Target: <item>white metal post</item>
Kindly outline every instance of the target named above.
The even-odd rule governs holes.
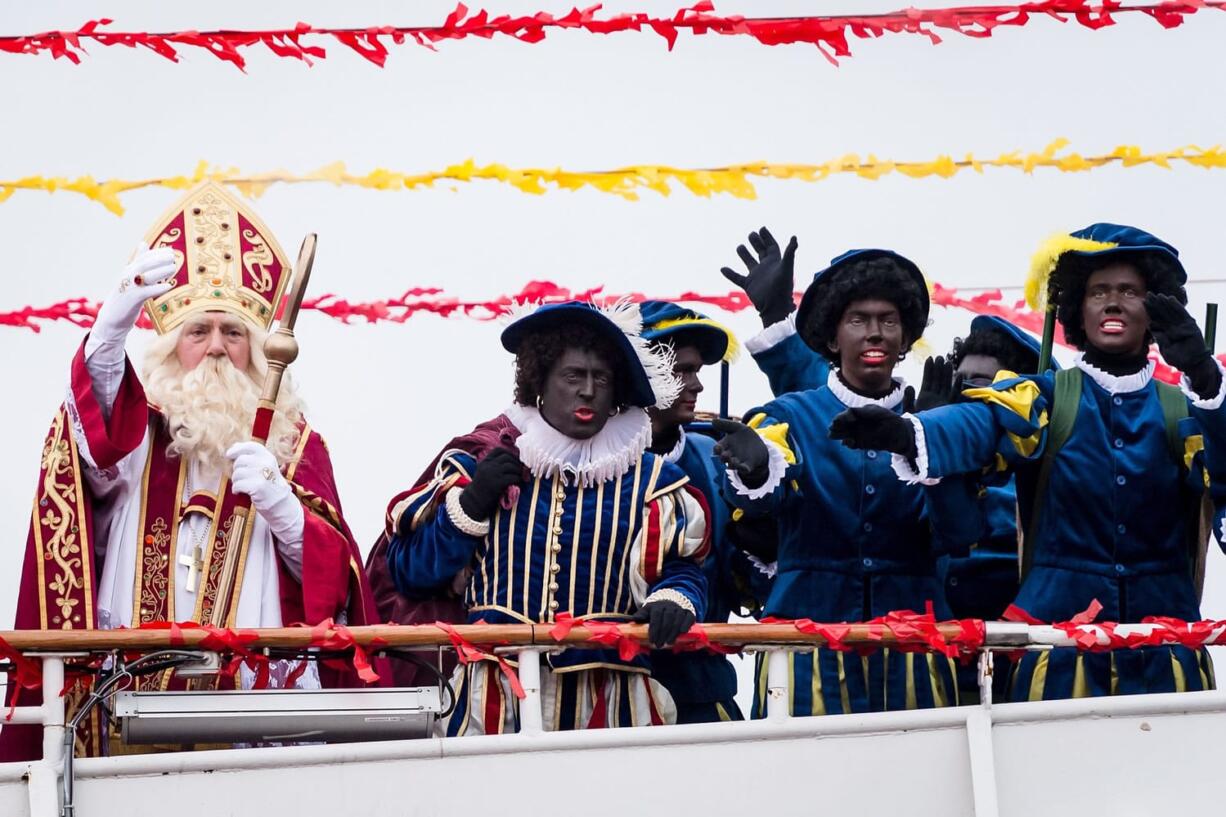
[[[63,757],[63,738],[65,726],[65,706],[61,691],[64,685],[64,665],[62,656],[34,656],[42,661],[42,688],[43,702],[39,708],[43,730],[43,759],[31,765],[27,792],[30,817],[57,817],[59,813],[59,800],[58,783]]]
[[[63,758],[63,745],[65,724],[65,701],[61,694],[64,686],[64,660],[61,656],[51,655],[42,659],[43,730],[43,761],[58,767]]]
[[[519,702],[519,733],[527,735],[539,734],[543,731],[541,702],[540,659],[541,651],[537,649],[523,649],[518,656],[518,676],[526,696]]]
[[[976,817],[998,817],[999,813],[992,733],[992,686],[994,663],[993,651],[985,648],[980,651],[978,662],[978,682],[981,706],[968,709],[966,725],[973,797]]]
[[[782,720],[790,717],[790,705],[789,651],[779,648],[773,648],[767,651],[767,684],[768,688],[767,705],[767,717],[772,720]]]
[[[985,648],[980,651],[978,659],[978,683],[981,705],[986,708],[990,708],[993,702],[994,658],[994,651]]]

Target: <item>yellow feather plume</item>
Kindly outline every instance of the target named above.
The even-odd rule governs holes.
[[[652,327],[655,331],[661,331],[672,328],[703,325],[717,329],[725,334],[728,341],[728,345],[722,360],[730,363],[736,360],[740,352],[740,344],[733,332],[725,326],[713,320],[705,318],[681,317],[661,321]]]
[[[1067,234],[1058,234],[1049,238],[1043,243],[1032,257],[1030,268],[1025,285],[1025,298],[1028,305],[1036,311],[1043,311],[1046,307],[1048,279],[1056,267],[1061,255],[1070,251],[1093,252],[1116,248],[1117,243],[1096,241],[1089,239],[1077,238]]]

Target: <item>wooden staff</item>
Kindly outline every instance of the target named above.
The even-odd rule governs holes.
[[[314,260],[317,237],[314,233],[307,235],[302,243],[291,281],[291,287],[278,328],[265,341],[263,348],[268,366],[253,424],[252,439],[262,445],[267,442],[276,408],[276,404],[285,370],[298,356],[299,346],[294,334],[294,327],[306,290]],[[251,501],[248,495],[239,495],[236,500],[224,561],[208,623],[218,626],[233,626],[241,587],[236,587],[236,580],[245,564],[251,535]]]

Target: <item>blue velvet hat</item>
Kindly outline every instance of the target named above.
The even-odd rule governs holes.
[[[971,333],[980,332],[994,332],[1005,335],[1012,341],[1036,357],[1036,363],[1041,351],[1041,344],[1035,337],[1001,317],[982,315],[973,319],[971,323]],[[1053,356],[1050,363],[1050,369],[1057,370],[1061,367]]]
[[[822,347],[828,338],[809,338],[804,330],[808,325],[808,318],[813,309],[820,300],[822,291],[854,262],[867,261],[879,258],[887,258],[893,260],[913,278],[918,285],[923,313],[923,324],[927,323],[930,307],[930,302],[927,284],[921,271],[914,262],[890,250],[871,248],[867,249],[853,249],[838,256],[831,261],[828,267],[815,274],[813,280],[804,293],[796,315],[796,326],[806,344],[823,354]],[[912,342],[919,339],[913,337]]]
[[[1181,286],[1186,283],[1187,276],[1174,247],[1149,233],[1131,226],[1106,223],[1097,223],[1068,234],[1059,234],[1047,240],[1033,256],[1025,288],[1025,296],[1028,304],[1035,310],[1044,309],[1047,292],[1047,281],[1062,257],[1068,254],[1084,257],[1099,257],[1139,253],[1155,253],[1166,257],[1176,268],[1178,282]]]
[[[697,343],[704,365],[709,365],[722,361],[731,362],[737,356],[739,345],[736,338],[729,329],[698,312],[668,301],[648,300],[639,304],[644,326],[642,336],[649,341],[666,340],[680,333],[684,333]]]
[[[642,321],[638,305],[623,301],[604,307],[586,301],[570,301],[561,303],[541,305],[526,305],[512,310],[510,321],[501,334],[502,345],[507,351],[517,354],[524,339],[532,333],[581,323],[607,338],[620,355],[622,360],[612,362],[624,365],[629,392],[625,397],[630,404],[642,407],[668,407],[676,398],[681,388],[673,373],[672,355],[652,348],[642,334]]]

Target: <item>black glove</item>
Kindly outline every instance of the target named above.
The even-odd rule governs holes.
[[[633,620],[639,622],[648,622],[649,629],[648,636],[653,646],[658,649],[666,647],[674,643],[679,636],[687,632],[696,621],[694,614],[675,602],[666,600],[656,600],[646,604],[635,613]]]
[[[911,405],[905,408],[908,413],[929,410],[953,403],[961,393],[963,385],[961,376],[955,376],[952,362],[941,356],[937,356],[925,360],[922,383],[919,393]]]
[[[1214,396],[1221,387],[1221,374],[1213,360],[1200,329],[1195,320],[1175,297],[1166,294],[1150,293],[1145,298],[1145,306],[1150,318],[1150,330],[1164,359],[1173,366],[1188,376],[1193,391],[1205,398]]]
[[[459,500],[461,508],[467,516],[478,521],[487,520],[494,514],[501,496],[506,488],[521,481],[523,473],[523,466],[516,453],[504,448],[495,448],[482,460],[477,463],[471,483],[462,490]]]
[[[745,245],[739,245],[736,251],[748,269],[748,275],[742,275],[727,266],[721,269],[722,274],[731,282],[745,291],[758,313],[765,328],[786,318],[796,309],[793,298],[794,278],[794,256],[798,245],[796,237],[792,237],[785,251],[781,254],[778,243],[766,228],[762,227],[759,231],[750,233],[748,237],[749,244],[758,255],[757,260]]]
[[[847,409],[835,417],[830,426],[829,435],[832,439],[840,440],[847,448],[867,450],[880,450],[904,455],[914,462],[918,454],[916,446],[914,428],[911,421],[881,406],[871,405]]]
[[[759,487],[765,483],[769,475],[769,450],[766,443],[753,429],[738,421],[720,418],[716,418],[712,423],[713,428],[724,435],[714,447],[714,452],[726,465],[737,473],[745,485],[751,488]]]
[[[766,564],[777,561],[778,555],[778,520],[773,516],[750,516],[746,515],[735,521],[731,520],[725,524],[725,539],[730,545],[752,555],[760,561]]]

